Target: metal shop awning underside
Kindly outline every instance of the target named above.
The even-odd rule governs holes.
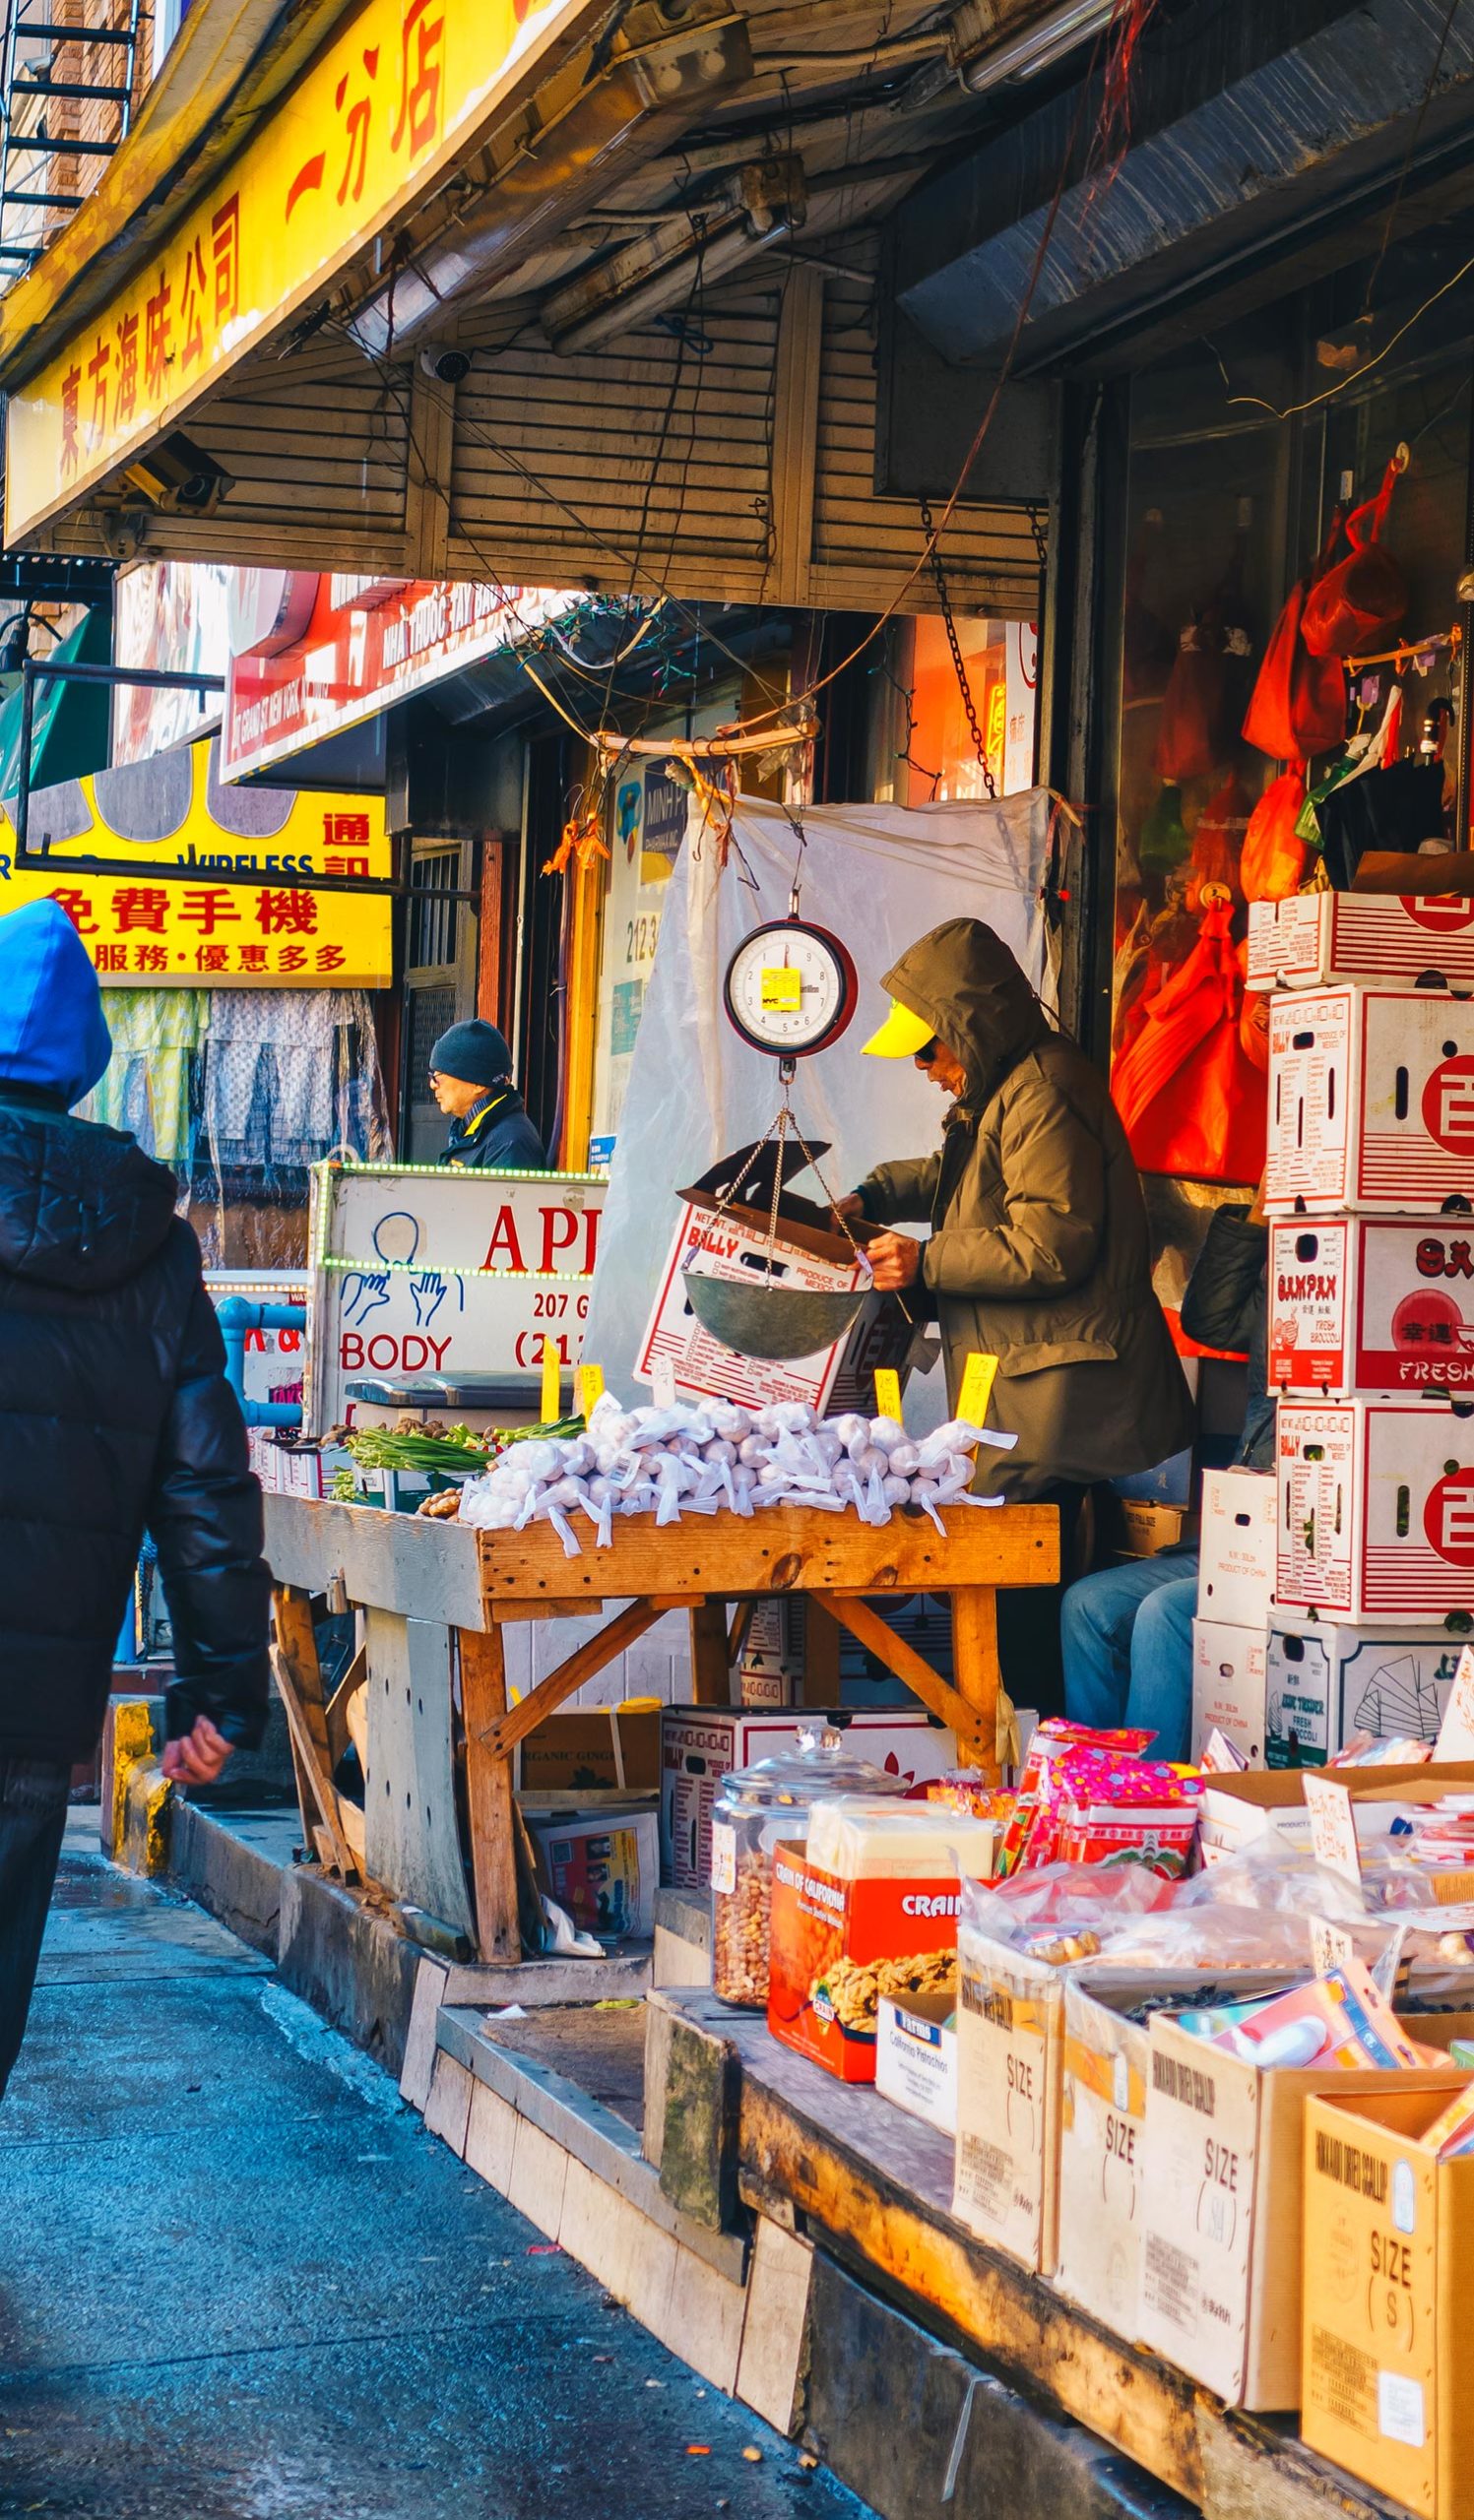
[[[263,0],[197,0],[163,77],[93,200],[0,306],[0,385],[7,391],[6,541],[24,549],[225,559],[407,578],[464,577],[793,606],[876,607],[904,588],[922,547],[917,502],[887,475],[888,411],[877,404],[877,272],[881,223],[976,123],[978,83],[1003,88],[1099,29],[1109,0],[303,0],[284,18]],[[950,589],[965,605],[1027,618],[1037,609],[1049,493],[1038,434],[1015,430],[1001,480],[980,475],[946,539]],[[935,603],[929,581],[903,595],[909,609]]]

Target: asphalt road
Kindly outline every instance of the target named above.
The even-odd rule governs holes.
[[[27,2047],[0,2114],[0,2511],[122,2520],[864,2520],[863,2506],[752,2417],[691,2374],[421,2127],[387,2077],[276,1984],[266,1963],[185,1901],[118,1874],[97,1857],[94,1811],[70,1833]]]

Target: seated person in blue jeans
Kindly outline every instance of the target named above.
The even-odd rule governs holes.
[[[1071,1720],[1098,1728],[1138,1727],[1157,1735],[1152,1756],[1182,1762],[1189,1756],[1192,1692],[1191,1625],[1197,1604],[1198,1550],[1183,1547],[1089,1575],[1066,1590],[1060,1608],[1066,1714]],[[1228,1206],[1216,1210],[1182,1304],[1182,1323],[1186,1335],[1201,1347],[1249,1353],[1250,1401],[1237,1464],[1258,1470],[1273,1469],[1275,1411],[1266,1387],[1266,1228],[1255,1207]]]

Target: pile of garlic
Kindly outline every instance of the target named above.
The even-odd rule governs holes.
[[[609,1546],[613,1515],[653,1514],[658,1527],[678,1521],[684,1513],[752,1515],[759,1508],[784,1502],[854,1513],[866,1523],[885,1524],[897,1506],[922,1509],[942,1532],[940,1505],[997,1501],[969,1495],[978,1444],[1010,1450],[1016,1438],[956,1420],[916,1441],[895,1418],[851,1415],[821,1419],[807,1404],[783,1404],[753,1413],[726,1402],[627,1410],[605,1392],[580,1436],[520,1440],[461,1491],[460,1520],[481,1528],[522,1530],[537,1519],[551,1522],[568,1556],[582,1553],[571,1517],[581,1514],[594,1525],[597,1546]]]

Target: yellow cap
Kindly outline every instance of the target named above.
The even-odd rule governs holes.
[[[913,1057],[934,1038],[932,1027],[925,1020],[893,999],[889,1014],[882,1025],[863,1046],[865,1054],[895,1059]]]

